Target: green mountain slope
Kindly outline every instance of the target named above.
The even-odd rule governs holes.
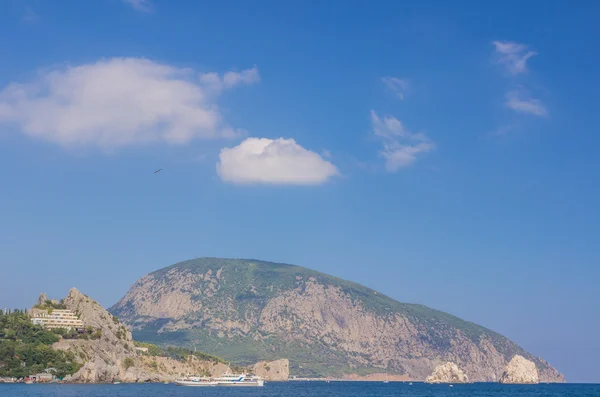
[[[157,343],[193,347],[244,365],[262,359],[290,358],[291,374],[305,376],[364,374],[383,371],[407,375],[414,379],[421,379],[430,374],[435,366],[445,361],[453,361],[465,370],[471,380],[490,381],[498,379],[505,365],[517,353],[535,362],[542,381],[563,381],[562,376],[544,361],[534,357],[506,338],[488,329],[422,305],[401,303],[362,285],[298,266],[239,259],[200,258],[179,263],[146,275],[136,282],[129,291],[110,311],[131,327],[136,339]]]

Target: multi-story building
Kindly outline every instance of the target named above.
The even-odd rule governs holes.
[[[84,329],[84,324],[73,311],[69,310],[55,309],[48,310],[44,309],[33,309],[29,312],[32,318],[32,323],[35,324],[41,325],[45,328],[50,329],[64,328],[67,329]]]

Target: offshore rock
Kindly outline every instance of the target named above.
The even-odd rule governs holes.
[[[469,381],[467,376],[456,364],[451,362],[447,362],[447,363],[437,366],[431,375],[426,378],[425,383],[468,383]]]
[[[538,372],[535,363],[519,355],[515,355],[506,367],[499,381],[500,383],[509,384],[535,384],[539,383]]]

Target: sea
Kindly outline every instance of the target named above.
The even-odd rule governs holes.
[[[525,397],[600,397],[600,384],[553,384],[531,385],[504,385],[488,383],[445,385],[432,385],[420,383],[411,384],[399,382],[331,382],[311,381],[295,382],[269,382],[263,387],[234,388],[218,387],[183,387],[170,384],[135,384],[101,385],[35,384],[31,385],[21,384],[0,384],[0,396],[37,397],[190,397],[350,397],[510,397],[514,396]]]

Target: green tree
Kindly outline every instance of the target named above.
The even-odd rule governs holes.
[[[128,357],[123,361],[123,365],[125,369],[126,370],[133,366],[135,363],[133,359],[129,357]]]

